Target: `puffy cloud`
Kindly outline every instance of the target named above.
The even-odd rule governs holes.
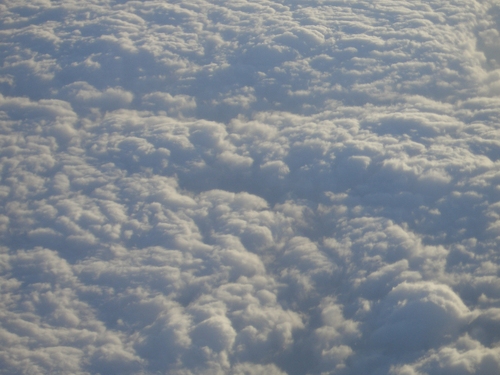
[[[499,370],[499,362],[498,351],[494,349],[486,348],[476,341],[466,335],[457,340],[456,344],[451,347],[446,347],[432,353],[415,364],[391,368],[391,374],[462,374],[479,373],[492,374]]]
[[[0,339],[0,364],[5,373],[262,374],[497,374],[500,364],[498,350],[500,285],[498,281],[499,183],[499,8],[493,1],[300,1],[199,1],[183,3],[116,1],[67,1],[63,3],[40,1],[4,1],[0,6],[1,29],[0,106]]]
[[[414,284],[402,283],[392,289],[382,301],[380,308],[379,316],[376,321],[376,328],[371,335],[372,345],[378,348],[390,347],[394,352],[423,349],[431,347],[439,347],[444,343],[440,340],[452,340],[459,332],[462,327],[467,321],[468,310],[461,300],[449,287],[438,285],[434,283],[418,283]]]

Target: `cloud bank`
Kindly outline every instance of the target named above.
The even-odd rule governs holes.
[[[500,242],[500,7],[490,0],[400,0],[164,1],[88,0],[84,1],[6,0],[0,4],[0,200],[0,374],[228,374],[243,375],[362,374],[379,375],[498,374],[500,370]]]

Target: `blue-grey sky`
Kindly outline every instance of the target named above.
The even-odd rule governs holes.
[[[1,0],[0,15],[0,374],[285,375],[498,375],[500,371],[500,7],[495,0],[174,0]]]

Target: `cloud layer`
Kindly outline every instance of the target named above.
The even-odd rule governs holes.
[[[271,1],[191,1],[187,2],[90,0],[74,2],[4,0],[0,6],[0,168],[0,374],[244,374],[297,375],[301,374],[379,375],[497,374],[500,370],[500,261],[500,163],[500,7],[489,0]]]

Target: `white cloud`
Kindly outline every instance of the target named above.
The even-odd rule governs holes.
[[[5,1],[0,5],[2,57],[0,72],[0,337],[0,364],[5,373],[262,374],[498,374],[500,285],[498,281],[499,187],[499,7],[492,1],[317,1],[196,1],[188,3],[113,1],[68,1],[63,4],[41,1]]]

